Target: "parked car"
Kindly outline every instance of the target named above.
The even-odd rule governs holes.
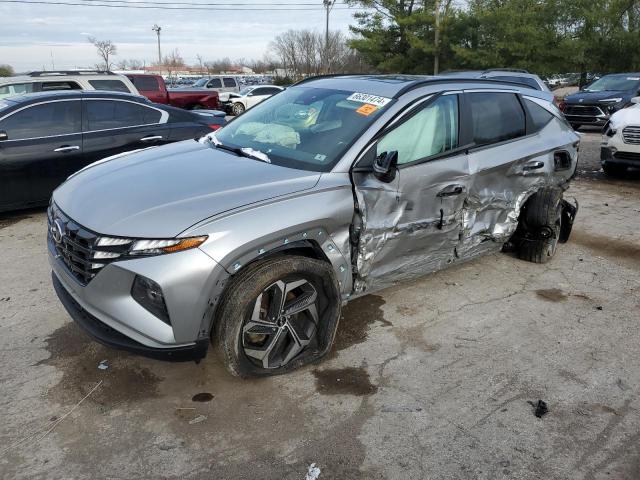
[[[83,91],[65,92],[43,92],[8,98],[0,100],[0,177],[2,181],[0,192],[0,211],[4,211],[47,204],[53,190],[70,175],[96,160],[123,152],[201,136],[224,125],[224,112],[210,113],[200,115],[174,108],[151,103],[143,97],[118,93]]]
[[[219,76],[211,76],[204,78],[202,78],[194,83],[190,86],[181,88],[180,90],[184,90],[186,89],[195,91],[202,90],[213,90],[218,92],[221,101],[226,101],[230,93],[239,93],[240,89],[240,85],[238,81],[235,77],[217,75]]]
[[[243,88],[239,93],[233,93],[229,94],[228,100],[222,103],[222,107],[229,113],[237,116],[241,114],[246,110],[256,105],[266,99],[284,90],[283,87],[268,85],[264,86],[252,86]]]
[[[443,72],[443,75],[460,78],[494,79],[506,82],[518,83],[540,91],[550,92],[549,88],[540,77],[525,70],[515,69],[490,69],[481,71],[457,71]]]
[[[575,171],[579,138],[544,92],[489,80],[462,80],[445,77],[341,75],[304,80],[254,107],[218,131],[201,139],[134,153],[86,168],[55,190],[49,212],[48,249],[55,291],[71,316],[102,343],[161,358],[202,358],[211,338],[230,372],[244,377],[283,373],[325,355],[333,343],[342,303],[408,279],[502,249],[508,241],[521,258],[543,264],[555,254],[558,243],[567,240],[577,208],[562,198]]]
[[[612,114],[631,105],[631,98],[640,95],[640,73],[621,73],[606,75],[594,81],[577,93],[567,96],[561,104],[561,108],[565,116],[572,126],[577,129],[584,125],[604,127]]]
[[[604,129],[601,145],[601,161],[604,172],[609,175],[622,176],[631,167],[640,168],[640,104],[640,97],[635,96],[630,100],[633,106],[618,111],[612,114],[607,125]]]
[[[15,95],[19,95],[27,93],[66,90],[92,90],[111,91],[138,94],[137,88],[124,76],[107,71],[77,70],[70,71],[37,71],[24,75],[0,78],[0,99]]]
[[[215,110],[220,108],[219,95],[217,91],[202,90],[200,89],[196,91],[189,89],[180,88],[176,89],[168,89],[163,78],[159,75],[147,74],[127,74],[127,78],[133,83],[141,94],[153,102],[157,103],[166,104],[190,110],[203,109],[211,109]]]

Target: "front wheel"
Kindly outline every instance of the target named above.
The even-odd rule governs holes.
[[[241,115],[245,110],[245,108],[243,104],[237,102],[232,105],[232,114],[236,116]]]
[[[608,163],[603,163],[602,166],[604,173],[609,176],[616,177],[621,177],[627,172],[627,167],[623,165]]]
[[[233,375],[242,377],[263,376],[284,373],[321,358],[328,352],[332,345],[340,314],[340,294],[332,266],[326,262],[305,257],[283,255],[258,261],[233,277],[223,296],[218,313],[214,339],[225,366]]]

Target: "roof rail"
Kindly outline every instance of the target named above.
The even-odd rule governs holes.
[[[366,76],[368,74],[348,73],[336,73],[332,74],[325,74],[310,76],[303,79],[291,85],[292,86],[300,85],[309,81],[325,78],[329,78],[341,76],[349,76],[364,75]]]
[[[406,86],[397,92],[394,96],[394,98],[398,98],[402,95],[410,91],[423,86],[433,84],[440,84],[444,83],[448,84],[453,83],[485,83],[495,85],[505,85],[522,88],[527,88],[535,91],[539,91],[531,86],[526,84],[517,82],[500,80],[496,78],[459,78],[447,79],[444,77],[432,77],[434,78],[417,81]]]
[[[493,72],[497,72],[501,71],[505,72],[524,73],[530,74],[529,73],[526,69],[505,68],[491,68],[489,69],[483,70],[483,73]]]
[[[31,77],[56,76],[73,75],[117,75],[111,71],[105,70],[53,70],[51,71],[37,71],[29,72],[27,75]]]

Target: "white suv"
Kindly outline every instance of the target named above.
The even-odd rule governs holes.
[[[0,99],[10,96],[42,91],[63,90],[93,90],[112,91],[139,94],[137,89],[127,77],[106,71],[37,71],[24,75],[2,78],[0,80]]]
[[[609,175],[619,176],[624,174],[629,167],[640,168],[640,104],[640,97],[633,97],[630,102],[636,105],[618,111],[612,115],[604,128],[601,145],[601,161],[604,172]]]

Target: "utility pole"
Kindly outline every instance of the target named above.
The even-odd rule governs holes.
[[[152,27],[152,30],[156,32],[157,36],[158,50],[158,65],[162,65],[161,49],[160,45],[160,41],[161,27],[156,24]]]
[[[329,73],[330,68],[329,65],[329,14],[335,3],[335,0],[323,0],[323,5],[326,11],[326,19],[325,42],[325,67],[326,73]]]

